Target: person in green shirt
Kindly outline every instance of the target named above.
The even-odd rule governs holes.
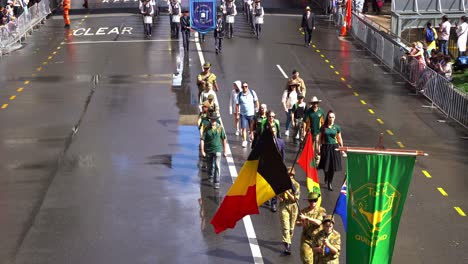
[[[267,105],[265,104],[261,104],[258,112],[254,115],[254,119],[252,123],[251,121],[250,128],[250,138],[252,142],[251,147],[253,149],[263,131],[265,125],[267,121]]]
[[[317,163],[319,163],[320,156],[320,152],[316,150],[318,150],[318,137],[320,133],[320,128],[324,123],[325,112],[319,107],[319,103],[323,100],[319,100],[315,95],[310,101],[311,107],[307,109],[307,110],[303,118],[303,138],[305,138],[306,134],[310,131],[314,143],[314,147]]]
[[[335,171],[341,171],[342,168],[341,163],[341,158],[340,153],[334,150],[339,147],[343,147],[343,142],[342,138],[341,127],[335,123],[335,113],[330,110],[327,114],[327,120],[325,124],[321,127],[319,137],[319,146],[318,150],[320,153],[321,158],[319,163],[317,169],[323,169],[325,174],[325,183],[327,183],[329,191],[333,191],[332,184]]]
[[[206,127],[201,137],[200,144],[201,152],[202,156],[207,159],[208,167],[208,174],[209,178],[213,183],[213,187],[217,190],[220,186],[220,174],[221,152],[226,156],[226,142],[227,144],[226,135],[224,129],[217,121],[219,119],[219,115],[217,113],[213,113],[210,117],[210,125]]]

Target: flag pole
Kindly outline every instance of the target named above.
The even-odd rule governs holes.
[[[383,133],[380,133],[379,137],[379,141],[376,147],[372,148],[366,147],[341,147],[334,149],[337,151],[351,152],[358,153],[384,154],[402,155],[411,156],[429,156],[429,154],[423,151],[419,150],[415,150],[395,149],[388,149],[384,147],[383,142]]]

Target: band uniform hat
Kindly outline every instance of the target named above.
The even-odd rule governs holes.
[[[308,201],[310,199],[318,199],[321,195],[322,194],[313,191],[311,192],[309,192],[307,196]]]
[[[207,98],[209,99],[207,100],[213,100],[214,99],[214,95],[213,94],[209,94]]]
[[[335,223],[333,215],[327,215],[323,218],[322,223],[323,224],[327,222],[332,222],[334,225]]]
[[[212,112],[209,118],[212,120],[215,120],[220,118],[220,117],[216,112]]]
[[[202,107],[211,107],[211,105],[208,101],[204,101],[206,102],[203,102]]]
[[[312,9],[308,6],[307,5],[306,10],[310,10]]]
[[[311,103],[317,103],[322,101],[323,100],[319,100],[316,96],[313,96],[310,102]]]
[[[211,67],[211,63],[207,62],[206,61],[203,65],[203,68],[210,68]]]

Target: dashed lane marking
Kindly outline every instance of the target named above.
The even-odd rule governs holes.
[[[372,110],[374,109],[369,108],[368,110],[371,115],[372,113],[372,115],[376,113]]]
[[[31,76],[32,77],[36,77],[37,74],[36,73],[32,73]]]
[[[464,211],[459,207],[454,207],[454,208],[461,216],[465,217],[466,215]]]
[[[57,51],[55,51],[51,53],[55,55],[56,53],[57,55]]]
[[[427,178],[432,178],[432,177],[427,170],[422,170],[422,172],[425,176]]]
[[[319,53],[320,53],[320,50],[317,49],[316,52]]]
[[[379,118],[375,120],[380,124],[384,124],[384,122]]]
[[[343,77],[341,77],[340,80],[344,82],[347,80]]]
[[[6,109],[8,106],[8,104],[3,104],[1,107],[1,109]]]
[[[361,104],[365,105],[368,104],[364,101],[366,100],[361,100],[363,99],[360,100]]]
[[[17,89],[18,92],[22,92],[24,89],[25,88],[21,87]]]
[[[41,64],[46,65],[49,63],[46,61],[45,61]]]
[[[28,80],[27,80],[23,83],[26,85],[27,85],[31,82]]]
[[[320,57],[324,58],[326,56],[323,54],[321,54]]]
[[[54,56],[48,56],[48,60],[51,60],[53,57]]]
[[[341,74],[337,71],[335,71],[335,74],[337,75]]]
[[[441,196],[445,196],[445,197],[449,195],[447,193],[442,187],[438,187],[437,190],[443,195]]]
[[[283,77],[287,79],[288,77],[284,70],[283,71],[282,67],[278,64],[276,65],[280,72],[282,73]]]
[[[329,68],[334,69],[334,66],[332,65],[329,66],[331,67]]]
[[[399,142],[396,142],[400,148],[405,148],[405,147],[402,142],[398,141]]]
[[[324,61],[327,63],[331,62],[327,59]]]
[[[386,130],[387,134],[388,134],[392,136],[395,134],[390,130],[388,129]]]
[[[348,84],[347,87],[351,89],[352,87],[352,85]]]
[[[42,70],[42,67],[39,67],[35,70],[40,71]]]
[[[9,98],[10,100],[14,100],[16,97],[16,95],[14,95]]]
[[[353,92],[354,96],[358,97],[360,95],[356,92]]]

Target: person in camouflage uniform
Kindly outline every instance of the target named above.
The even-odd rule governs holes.
[[[303,227],[303,230],[301,238],[300,255],[303,263],[313,263],[314,255],[312,248],[312,243],[315,236],[319,231],[321,226],[324,215],[326,215],[326,210],[321,207],[317,207],[317,203],[320,196],[319,192],[310,192],[307,199],[309,203],[309,206],[301,210],[297,223],[299,225]]]
[[[298,211],[298,201],[300,197],[300,184],[294,179],[295,171],[293,167],[288,167],[288,170],[294,189],[291,189],[278,196],[280,203],[279,205],[282,234],[282,240],[284,244],[284,255],[291,255],[291,243],[294,230],[295,223],[297,219]]]
[[[334,221],[332,216],[328,214],[324,219],[322,223],[322,230],[318,232],[314,239],[313,243],[314,259],[314,264],[338,264],[339,262],[340,247],[341,241],[340,234],[333,229],[334,225]]]

